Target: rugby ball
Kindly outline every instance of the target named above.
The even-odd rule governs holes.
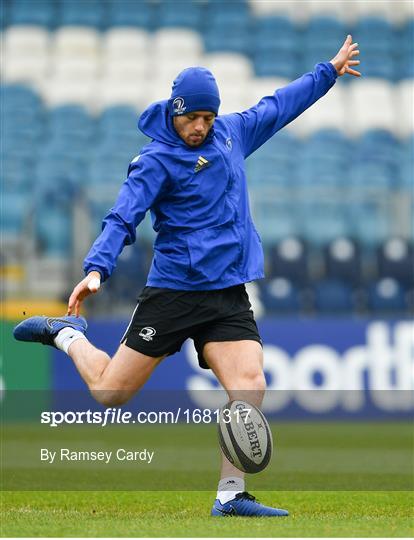
[[[270,461],[272,455],[273,447],[272,435],[267,421],[263,414],[257,407],[243,400],[232,400],[222,407],[220,411],[219,426],[219,440],[221,448],[225,456],[235,467],[244,472],[249,473],[257,473],[266,468]]]

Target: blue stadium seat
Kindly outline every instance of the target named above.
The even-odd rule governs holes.
[[[2,31],[8,26],[9,20],[9,2],[3,1],[2,6],[0,10],[0,30]]]
[[[94,187],[105,186],[114,189],[117,187],[118,190],[127,177],[128,163],[128,159],[125,159],[125,154],[113,154],[115,155],[101,154],[96,153],[91,160],[90,165],[89,174],[85,181],[86,185],[89,187],[96,186]]]
[[[379,162],[359,162],[351,165],[349,172],[349,184],[350,190],[359,193],[377,193],[385,196],[390,193],[392,188],[394,187],[398,180],[398,175],[396,170],[392,167],[390,167]]]
[[[356,142],[355,147],[355,154],[356,161],[366,162],[371,161],[376,163],[379,162],[395,166],[399,162],[401,155],[401,149],[400,144],[393,134],[387,130],[379,129],[372,129],[363,133]]]
[[[29,109],[32,111],[40,111],[42,108],[42,103],[38,94],[26,85],[15,83],[17,84],[4,84],[0,85],[0,99],[3,112],[14,112],[23,109]]]
[[[300,233],[302,237],[315,246],[322,246],[340,236],[349,236],[349,225],[345,213],[344,207],[339,202],[329,201],[317,201],[309,199],[302,203],[301,207],[298,207],[297,211],[300,221]]]
[[[375,313],[384,313],[395,312],[399,314],[406,311],[407,307],[407,303],[406,292],[400,284],[394,278],[386,277],[388,278],[383,278],[371,284],[368,288],[368,308]]]
[[[395,82],[395,78],[400,78],[399,67],[395,60],[393,52],[387,52],[379,53],[376,49],[368,50],[362,50],[359,59],[361,62],[361,68],[364,77],[380,78],[389,80],[391,82]]]
[[[34,188],[37,196],[39,200],[48,197],[51,204],[56,202],[69,203],[73,202],[73,198],[79,189],[79,185],[84,181],[86,174],[83,163],[69,158],[67,154],[48,153],[46,148],[44,153],[39,156],[34,174],[36,181]]]
[[[51,28],[55,26],[57,15],[57,3],[52,0],[13,0],[10,5],[8,14],[9,24],[18,25],[36,25],[45,26]]]
[[[104,25],[106,12],[105,7],[106,3],[99,0],[87,0],[86,2],[82,2],[70,0],[60,0],[60,25],[70,25],[94,27],[98,29],[102,29]]]
[[[205,14],[205,29],[211,26],[218,25],[225,27],[229,27],[233,26],[238,28],[243,27],[251,22],[249,3],[244,0],[234,0],[231,2],[208,2]]]
[[[402,238],[396,237],[387,239],[377,250],[377,258],[378,274],[380,278],[390,277],[400,282],[406,287],[414,287],[414,248],[412,244]]]
[[[382,204],[378,204],[375,200],[370,200],[369,197],[366,199],[362,198],[358,201],[356,198],[352,203],[349,212],[349,221],[352,227],[351,236],[357,238],[365,248],[371,248],[375,247],[386,239],[391,233],[391,217]]]
[[[334,240],[323,248],[323,254],[325,266],[325,274],[328,279],[344,282],[356,286],[360,284],[362,280],[361,253],[358,245],[353,239],[342,237]]]
[[[394,31],[390,22],[383,18],[372,16],[367,16],[359,19],[351,32],[354,40],[363,45],[364,54],[370,50],[375,51],[378,55],[387,54],[392,54],[395,48],[396,42]]]
[[[33,152],[33,148],[26,147],[22,148],[20,147],[14,151],[4,150],[2,145],[0,156],[1,169],[1,174],[0,179],[2,187],[2,192],[9,191],[17,192],[24,191],[28,196],[33,190],[33,175],[35,170],[37,155]]]
[[[19,109],[14,112],[9,111],[2,113],[2,131],[3,143],[15,147],[16,143],[20,147],[29,145],[34,151],[36,146],[40,143],[44,136],[44,117],[35,111],[28,109]]]
[[[134,108],[126,105],[119,105],[106,108],[101,114],[99,121],[99,127],[103,134],[108,131],[122,132],[127,131],[129,132],[133,129],[137,130],[138,114]]]
[[[254,53],[253,58],[256,77],[283,77],[292,80],[298,76],[300,69],[299,62],[299,58],[296,52],[292,52],[286,51],[282,53],[276,53],[272,50],[266,50]]]
[[[274,53],[275,57],[280,54],[291,53],[299,54],[300,50],[299,38],[300,34],[290,18],[282,16],[269,16],[267,17],[260,17],[256,19],[254,42],[255,52],[260,53],[270,51]]]
[[[287,130],[279,132],[256,151],[247,161],[247,165],[261,161],[271,163],[272,168],[291,168],[295,166],[302,151],[301,141],[293,135]]]
[[[299,289],[288,279],[279,277],[259,283],[260,291],[260,298],[266,310],[266,313],[274,315],[283,314],[297,314],[301,309],[301,298]]]
[[[266,192],[265,190],[252,190],[251,194],[254,201],[253,212],[254,221],[260,234],[263,243],[265,247],[273,245],[280,240],[288,236],[295,236],[298,232],[298,225],[295,218],[294,207],[290,201],[282,199],[274,194]]]
[[[413,187],[414,154],[414,134],[406,140],[401,146],[401,157],[399,175],[399,185],[402,190],[407,191],[407,194],[411,195]]]
[[[95,121],[83,106],[79,105],[63,105],[49,110],[49,128],[52,137],[59,135],[73,134],[80,138],[84,141],[93,137],[95,137],[95,129],[96,131]]]
[[[300,238],[294,237],[286,237],[278,242],[268,250],[269,272],[269,277],[284,277],[299,285],[307,285],[309,278],[309,257],[307,245]]]
[[[322,40],[331,51],[332,57],[343,41],[348,32],[344,22],[335,17],[329,16],[315,16],[310,19],[304,29],[302,39],[302,43],[305,50],[318,48]]]
[[[107,5],[107,19],[111,26],[143,27],[148,30],[154,29],[157,18],[157,3],[146,0],[142,0],[139,2],[132,2],[129,0],[108,0]]]
[[[254,189],[280,188],[284,189],[291,190],[293,186],[293,181],[292,170],[285,166],[277,166],[270,161],[264,160],[255,160],[250,163],[248,167],[248,177],[249,185]]]
[[[12,239],[16,239],[23,234],[25,225],[31,208],[31,200],[28,193],[26,194],[22,190],[14,191],[8,191],[3,188],[2,195],[0,218],[0,225],[3,239],[11,238]]]
[[[72,244],[72,224],[70,210],[60,208],[56,205],[52,206],[48,205],[39,205],[36,212],[35,226],[37,241],[42,254],[49,256],[69,257]]]
[[[314,306],[317,312],[321,314],[342,313],[348,313],[353,311],[355,306],[353,290],[351,286],[348,284],[339,280],[328,279],[326,280],[322,280],[316,283],[313,288],[314,300]]]
[[[229,51],[247,55],[251,50],[250,40],[251,38],[251,33],[248,25],[244,26],[227,26],[222,24],[215,26],[208,26],[203,35],[206,52],[220,52]]]
[[[159,6],[157,22],[160,27],[186,27],[196,31],[201,30],[201,25],[203,21],[204,7],[200,2],[189,0],[183,4],[172,2],[161,2]]]
[[[403,26],[400,32],[398,42],[398,47],[396,47],[396,54],[398,66],[398,75],[400,79],[414,78],[414,64],[413,60],[414,54],[414,18],[410,18]]]

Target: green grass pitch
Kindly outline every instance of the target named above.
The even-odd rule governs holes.
[[[2,427],[2,505],[1,536],[7,537],[321,537],[412,537],[414,533],[413,457],[413,432],[411,422],[367,423],[347,423],[335,422],[305,423],[291,422],[272,425],[277,450],[271,464],[265,472],[247,477],[247,487],[262,503],[288,509],[291,515],[286,518],[213,518],[209,516],[215,495],[219,461],[215,427],[168,426],[164,428],[99,430],[99,444],[106,449],[121,445],[127,447],[134,433],[146,447],[157,449],[158,457],[153,466],[136,464],[137,470],[115,466],[95,468],[91,465],[79,467],[72,464],[53,468],[46,464],[39,464],[38,448],[46,443],[49,447],[67,445],[79,448],[89,444],[96,448],[96,428],[89,430],[72,427],[57,429],[16,423]],[[52,485],[60,490],[51,492]],[[183,445],[179,452],[179,440]]]
[[[211,492],[4,492],[2,500],[2,536],[13,537],[175,537],[345,537],[410,537],[414,534],[413,519],[413,496],[408,492],[256,492],[262,501],[269,504],[275,503],[289,509],[291,513],[290,517],[273,519],[259,518],[210,518],[209,511],[215,494]]]

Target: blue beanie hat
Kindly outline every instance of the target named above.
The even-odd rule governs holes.
[[[208,69],[200,67],[192,67],[184,70],[177,76],[173,83],[171,97],[168,101],[168,107],[169,111],[172,116],[177,116],[189,113],[195,111],[209,111],[218,114],[220,103],[220,99],[219,90],[215,79],[213,75]]]

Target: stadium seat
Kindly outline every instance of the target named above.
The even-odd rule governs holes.
[[[163,28],[153,33],[151,47],[152,54],[157,58],[167,58],[182,57],[197,58],[203,53],[203,43],[200,34],[193,30],[178,28]]]
[[[340,0],[330,0],[328,3],[324,0],[306,0],[308,1],[305,3],[300,2],[300,6],[303,11],[305,15],[307,20],[311,20],[316,17],[328,16],[333,18],[334,17],[339,20],[342,21],[346,20],[346,16],[347,6]]]
[[[47,29],[38,26],[24,25],[14,25],[7,28],[3,35],[3,53],[7,59],[10,56],[28,56],[32,57],[43,56],[48,56],[49,48],[50,35]]]
[[[269,17],[256,18],[254,41],[254,48],[257,55],[266,52],[272,52],[276,60],[277,55],[289,53],[298,54],[300,50],[299,35],[297,28],[289,17],[277,16]]]
[[[220,24],[218,25],[228,26],[233,25],[238,27],[243,26],[250,21],[250,4],[244,0],[234,0],[231,2],[220,3],[216,2],[209,2],[205,13],[206,21],[206,26]]]
[[[413,13],[411,13],[411,18],[404,23],[399,34],[398,46],[396,52],[396,57],[398,65],[398,76],[402,79],[414,79],[414,73],[413,61],[414,51],[414,20]]]
[[[278,77],[264,77],[260,76],[252,79],[249,86],[250,100],[250,106],[252,106],[259,102],[262,98],[266,96],[273,95],[276,90],[285,86],[289,83],[289,79]],[[289,127],[283,130],[283,134],[289,131]]]
[[[350,235],[358,239],[365,248],[374,248],[392,234],[392,224],[393,222],[392,213],[388,207],[387,202],[383,200],[377,201],[371,196],[364,200],[364,196],[358,201],[357,199],[353,200],[349,210],[349,220],[351,227]]]
[[[337,85],[313,106],[303,113],[300,117],[293,121],[290,127],[296,133],[301,136],[307,136],[316,131],[323,129],[328,129],[345,130],[348,122],[348,113],[346,105],[346,91],[342,86]],[[313,70],[313,66],[308,66],[307,71]]]
[[[355,305],[352,287],[348,284],[339,280],[328,279],[330,280],[322,280],[314,284],[313,288],[314,302],[315,310],[320,314],[346,313],[353,312]]]
[[[386,19],[382,17],[374,17],[368,16],[359,18],[353,28],[352,35],[357,42],[363,44],[364,53],[372,51],[382,58],[385,55],[390,55],[393,53],[395,46],[395,35],[391,23]]]
[[[306,194],[306,198],[302,203],[300,210],[300,233],[302,237],[315,246],[322,246],[338,237],[349,235],[349,225],[345,211],[339,200],[335,201],[316,201],[309,198],[311,194]]]
[[[245,83],[249,84],[250,80],[253,75],[253,70],[251,62],[244,56],[236,53],[218,53],[204,55],[202,59],[203,65],[212,71],[217,80],[220,88],[220,82],[227,83],[234,83],[235,79],[241,84]]]
[[[38,244],[41,254],[48,256],[54,256],[67,258],[71,252],[72,240],[72,227],[70,214],[68,209],[59,208],[55,205],[54,207],[47,206],[43,210],[39,209],[35,217],[35,227]]]
[[[396,130],[397,123],[393,85],[387,81],[379,79],[371,79],[362,79],[349,84],[347,106],[347,119],[346,128],[351,135],[356,136],[370,129],[384,129],[393,132]],[[381,110],[381,114],[377,113]]]
[[[364,77],[370,77],[380,79],[384,79],[393,82],[401,75],[398,72],[398,63],[397,65],[393,54],[389,52],[385,52],[380,54],[375,49],[363,51],[361,54],[361,69]]]
[[[3,188],[2,191],[2,210],[0,214],[0,222],[2,234],[2,241],[12,241],[17,239],[22,235],[23,235],[31,207],[32,202],[28,194],[21,190],[8,191]]]
[[[4,111],[14,112],[23,109],[38,110],[42,108],[42,101],[38,94],[31,88],[25,85],[19,84],[0,84],[0,98],[3,110]]]
[[[307,284],[309,279],[309,257],[308,248],[304,242],[299,238],[295,237],[285,237],[274,245],[268,250],[269,264],[269,277],[282,277],[288,279],[297,285],[303,286]]]
[[[126,131],[130,132],[133,128],[137,128],[137,122],[138,116],[137,112],[133,107],[125,106],[112,106],[114,107],[109,107],[102,111],[99,120],[99,124],[100,130],[104,133],[112,131],[117,133]]]
[[[301,20],[304,10],[298,9],[298,5],[295,0],[292,0],[288,2],[259,2],[255,0],[249,0],[249,4],[252,14],[260,18],[267,17],[280,16],[289,18],[293,20],[297,19]],[[303,8],[303,3],[300,1],[300,7]]]
[[[297,314],[301,308],[301,299],[299,289],[287,278],[278,277],[273,279],[264,281],[260,283],[260,300],[262,301],[267,313],[272,315],[287,314]]]
[[[320,15],[311,18],[307,23],[304,29],[303,34],[302,43],[305,51],[320,50],[321,42],[323,42],[323,47],[328,51],[328,58],[323,57],[318,61],[326,61],[333,57],[342,42],[347,34],[347,29],[343,21],[335,17],[324,15]]]
[[[284,78],[290,81],[294,79],[299,75],[300,69],[298,59],[298,55],[294,52],[285,52],[282,54],[276,54],[271,50],[266,50],[268,51],[254,52],[253,56],[256,77],[275,77]]]
[[[15,0],[9,4],[8,17],[10,25],[38,25],[42,27],[47,27],[52,28],[56,24],[57,16],[57,3],[51,0],[39,0],[35,2],[31,0]]]
[[[113,80],[112,77],[107,79],[101,79],[99,85],[99,93],[95,93],[95,105],[101,110],[114,106],[128,106],[133,108],[137,111],[145,109],[154,98],[151,88],[147,81],[142,81],[139,86],[133,81],[123,81]]]
[[[204,5],[200,2],[191,1],[181,5],[185,8],[180,10],[180,5],[173,2],[161,2],[159,6],[157,21],[160,27],[185,27],[190,28],[193,30],[200,30],[202,24],[204,12]]]
[[[323,252],[325,268],[325,274],[328,279],[340,281],[356,286],[360,284],[362,280],[361,253],[358,244],[350,238],[341,237],[335,239],[323,248]]]
[[[208,52],[233,52],[247,55],[251,48],[250,39],[251,33],[247,23],[246,26],[241,28],[231,26],[229,27],[224,25],[212,26],[208,26],[204,34],[204,38],[205,50]]]
[[[119,26],[133,28],[143,28],[149,30],[153,30],[157,17],[157,3],[146,0],[143,0],[139,2],[132,2],[129,0],[108,0],[107,5],[107,14],[108,22],[110,22],[111,26]]]
[[[368,288],[368,308],[375,313],[385,313],[394,312],[400,314],[406,311],[407,307],[407,300],[405,291],[401,285],[394,279],[390,277],[385,277],[371,284]]]
[[[151,35],[145,29],[139,28],[128,28],[110,27],[102,36],[102,51],[105,58],[108,59],[112,58],[120,60],[126,58],[139,61],[141,55],[149,54],[151,43]]]
[[[41,93],[46,103],[49,107],[56,107],[62,105],[82,105],[90,111],[95,111],[99,103],[97,95],[97,82],[92,79],[84,80],[81,85],[75,80],[71,78],[52,78],[44,82],[42,85]]]
[[[282,200],[278,195],[276,190],[261,190],[251,190],[252,212],[255,224],[260,234],[263,243],[265,247],[269,247],[285,237],[297,235],[298,231],[298,226],[294,216],[293,204],[288,200]]]
[[[346,2],[346,13],[350,20],[350,21],[355,22],[361,19],[373,17],[379,19],[384,19],[387,21],[391,21],[393,17],[393,13],[398,9],[399,2],[395,2],[392,0],[371,0],[368,2]]]
[[[86,58],[96,59],[100,52],[100,35],[96,29],[79,26],[64,26],[55,31],[52,42],[53,51],[55,56],[59,58],[65,57]]]
[[[68,133],[75,134],[83,140],[91,139],[95,133],[95,123],[94,119],[83,106],[77,105],[63,105],[50,110],[49,115],[49,129],[52,135],[63,134],[63,135]]]
[[[4,62],[2,68],[2,73],[3,81],[7,83],[21,83],[37,87],[43,82],[48,72],[49,63],[47,58],[43,56],[37,56],[32,58],[24,56],[11,56],[10,54]]]
[[[61,57],[55,56],[50,64],[51,76],[58,79],[72,79],[77,81],[80,86],[85,81],[94,81],[100,73],[100,65],[96,58],[90,57],[75,56]]]
[[[414,286],[414,249],[412,244],[401,238],[397,237],[393,237],[386,240],[377,250],[377,256],[378,274],[380,278],[390,277],[398,281],[408,288]]]
[[[398,114],[398,122],[395,128],[396,134],[401,137],[408,137],[413,133],[414,127],[412,116],[411,114],[407,114],[407,111],[413,111],[414,79],[414,72],[412,78],[401,81],[397,86],[395,92],[395,96]],[[410,57],[414,59],[414,52]]]
[[[93,27],[100,29],[103,27],[105,20],[106,7],[104,3],[99,0],[89,0],[86,2],[79,2],[71,0],[60,0],[60,24],[63,26],[86,26]]]

